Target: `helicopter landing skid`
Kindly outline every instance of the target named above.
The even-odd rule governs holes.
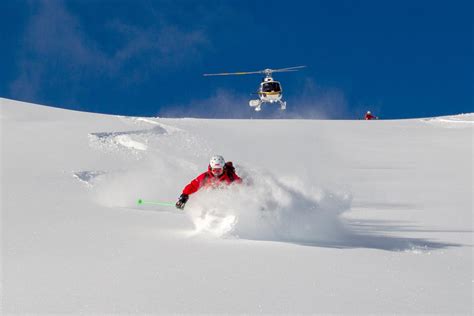
[[[254,107],[255,107],[255,111],[261,111],[261,106],[262,102],[259,100],[250,100],[249,102],[249,106]]]
[[[255,107],[255,111],[259,112],[260,110],[261,112],[261,105],[264,103],[260,100],[254,99],[256,100],[250,100],[249,102],[249,106],[254,107]],[[280,108],[282,111],[286,110],[286,101],[281,101],[281,100],[277,102],[280,104]]]

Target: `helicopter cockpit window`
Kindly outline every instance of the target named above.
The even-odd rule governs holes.
[[[277,82],[267,82],[262,85],[262,92],[280,92],[281,90],[280,84]]]

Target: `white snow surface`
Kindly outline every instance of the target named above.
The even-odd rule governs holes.
[[[284,120],[223,120],[140,118],[102,115],[64,110],[0,98],[1,142],[1,201],[2,245],[1,311],[6,314],[199,314],[298,314],[302,313],[383,314],[473,314],[473,114],[424,119],[373,121]],[[192,195],[183,212],[168,206],[138,205],[136,200],[175,202],[185,184],[207,169],[208,158],[218,153],[233,162],[244,183],[217,190],[204,190]]]

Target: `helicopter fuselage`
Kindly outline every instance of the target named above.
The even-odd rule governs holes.
[[[282,90],[281,85],[278,81],[274,81],[271,77],[266,77],[260,85],[258,92],[259,98],[260,98],[262,102],[267,102],[271,103],[278,102],[281,100],[282,96]]]

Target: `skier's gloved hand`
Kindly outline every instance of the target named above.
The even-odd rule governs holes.
[[[176,203],[176,208],[180,209],[184,209],[184,207],[189,198],[190,197],[186,194],[181,194],[181,195]]]

